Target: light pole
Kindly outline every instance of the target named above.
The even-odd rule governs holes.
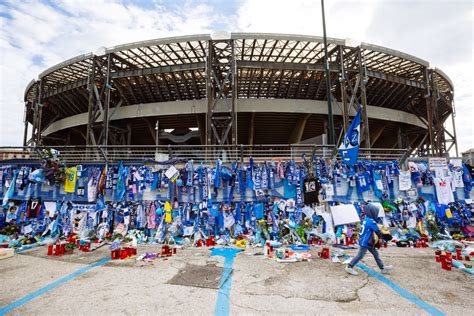
[[[335,145],[335,138],[334,123],[332,109],[331,84],[329,67],[327,38],[326,35],[325,14],[324,5],[324,0],[321,0],[322,16],[323,26],[324,48],[325,56],[324,60],[324,64],[326,76],[326,88],[328,108],[328,145]]]

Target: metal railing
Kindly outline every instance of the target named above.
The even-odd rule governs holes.
[[[44,156],[44,152],[54,150],[58,152],[61,160],[66,164],[83,163],[116,163],[120,161],[129,162],[177,162],[192,159],[196,161],[212,162],[219,158],[224,162],[248,162],[251,157],[257,162],[273,160],[292,160],[301,161],[304,154],[308,160],[314,155],[324,159],[332,159],[337,152],[334,146],[324,145],[317,145],[298,144],[294,145],[164,145],[160,146],[146,145],[120,146],[72,146],[12,147],[0,147],[0,163],[9,163],[22,161],[31,162],[40,161]],[[368,149],[360,148],[359,159],[380,161],[395,160],[399,161],[408,156],[408,149]]]

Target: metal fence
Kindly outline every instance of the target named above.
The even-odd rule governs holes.
[[[158,161],[163,163],[173,161],[185,161],[191,159],[204,162],[212,162],[219,158],[225,162],[248,162],[251,156],[256,162],[274,160],[302,160],[303,154],[308,159],[314,155],[320,158],[327,159],[338,157],[338,153],[334,146],[324,145],[309,145],[304,144],[300,145],[180,145],[173,145],[155,146],[151,145],[117,146],[77,146],[35,147],[0,147],[0,164],[24,161],[29,162],[40,161],[47,152],[56,151],[63,162],[67,164],[82,163],[116,163],[120,161],[129,162],[135,162]],[[409,155],[409,149],[366,149],[360,148],[359,159],[383,161],[390,160],[404,161]]]

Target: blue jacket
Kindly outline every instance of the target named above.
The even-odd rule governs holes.
[[[379,232],[380,230],[376,222],[378,215],[378,208],[371,204],[365,205],[364,212],[366,217],[362,225],[362,230],[361,228],[359,243],[360,247],[368,248],[374,232]]]
[[[371,239],[374,232],[378,232],[379,228],[374,220],[368,217],[366,217],[363,223],[360,235],[359,243],[360,247],[368,248],[369,246],[369,242]]]

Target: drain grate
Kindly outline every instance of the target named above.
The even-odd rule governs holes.
[[[203,288],[218,289],[220,282],[220,277],[222,273],[223,268],[215,265],[204,265],[206,266],[187,264],[184,268],[179,271],[172,279],[167,282],[169,284],[187,286]]]

